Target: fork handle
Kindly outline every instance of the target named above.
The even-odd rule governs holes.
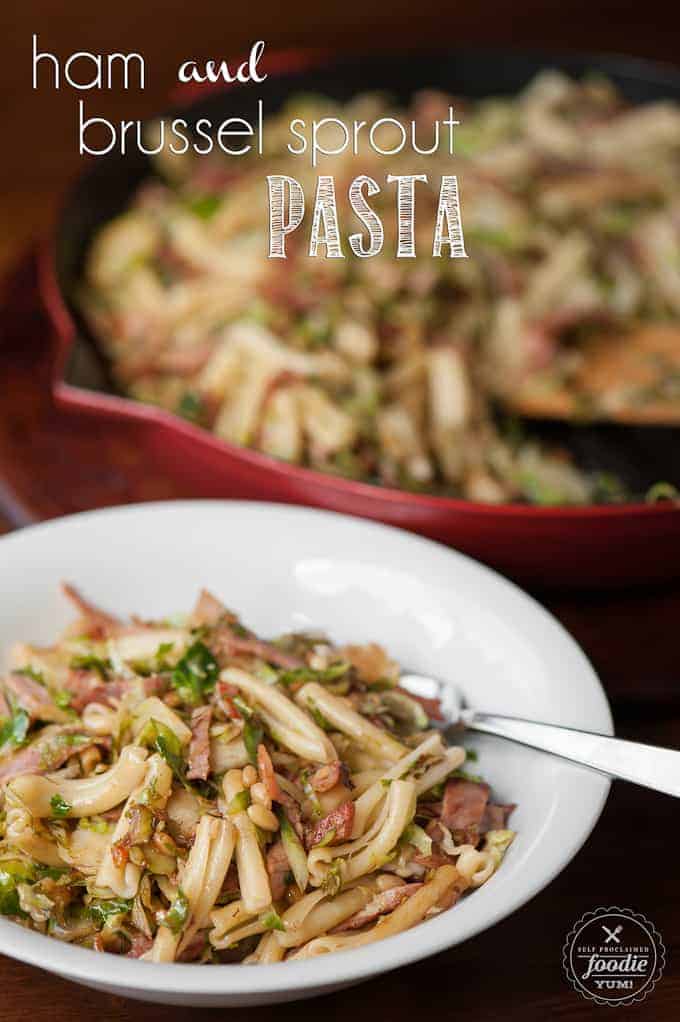
[[[680,751],[625,740],[590,732],[503,716],[465,710],[461,714],[463,724],[470,730],[499,736],[544,751],[615,777],[680,798]]]

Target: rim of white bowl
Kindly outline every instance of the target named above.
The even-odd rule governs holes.
[[[462,912],[442,913],[409,931],[360,948],[301,961],[256,966],[256,973],[239,964],[210,967],[189,963],[152,963],[94,952],[33,932],[0,917],[0,951],[14,958],[87,984],[121,988],[121,993],[218,997],[267,995],[346,985],[428,957],[469,939],[513,913],[541,891],[566,867],[588,838],[601,815],[612,781],[603,774],[580,772],[584,789],[574,809],[578,819],[545,870],[537,872],[512,890],[500,885],[495,889],[495,908],[462,928],[455,925]],[[577,655],[599,705],[595,725],[601,733],[613,734],[612,714],[602,684],[582,649],[552,614],[516,584],[485,565],[456,550],[394,526],[327,510],[270,502],[198,499],[122,505],[64,516],[22,528],[0,538],[0,553],[9,546],[20,546],[34,535],[56,531],[90,519],[119,518],[138,514],[153,515],[220,507],[225,511],[239,509],[255,516],[323,518],[376,535],[390,533],[397,541],[420,551],[422,557],[457,561],[529,609]]]

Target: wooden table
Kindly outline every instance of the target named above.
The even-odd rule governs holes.
[[[63,189],[79,166],[74,149],[74,93],[30,90],[30,36],[36,30],[43,45],[63,57],[77,49],[142,51],[152,75],[144,94],[90,93],[89,101],[104,117],[143,117],[162,106],[182,59],[227,56],[263,36],[271,46],[318,45],[371,48],[444,40],[448,43],[506,44],[617,51],[677,61],[678,15],[651,1],[643,9],[577,0],[559,6],[539,0],[496,0],[484,5],[442,5],[436,0],[420,0],[417,19],[408,0],[393,0],[389,7],[331,1],[321,6],[308,0],[290,0],[283,18],[279,1],[266,0],[254,7],[167,0],[161,5],[123,0],[92,17],[91,3],[75,0],[57,10],[46,0],[2,5],[0,35],[6,45],[0,68],[2,95],[3,158],[0,168],[0,269],[10,267],[28,238],[48,228]],[[670,1022],[680,1017],[680,893],[676,865],[677,806],[672,799],[617,784],[593,836],[564,873],[545,891],[510,918],[457,949],[340,994],[274,1009],[281,1022],[340,1016],[366,1020],[377,1014],[396,1022],[425,1017],[511,1020],[579,1020],[613,1016],[583,1001],[567,984],[561,973],[561,948],[567,933],[583,912],[612,903],[633,908],[649,917],[663,935],[669,960],[665,975],[650,998],[625,1014],[643,1022]],[[41,318],[33,303],[31,268],[24,264],[5,286],[19,312],[0,326],[0,529],[92,506],[176,495],[168,481],[152,475],[137,460],[129,438],[57,414],[46,395],[46,350]],[[639,740],[678,746],[680,730],[680,585],[628,593],[537,593],[580,641],[609,689],[619,734]],[[171,1022],[188,1017],[185,1010],[141,1004],[87,991],[6,958],[0,958],[1,1019],[5,1022],[72,1020]],[[272,1008],[248,1010],[253,1021],[271,1018]]]

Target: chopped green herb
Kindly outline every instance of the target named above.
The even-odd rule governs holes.
[[[75,655],[71,660],[70,665],[71,669],[79,669],[96,671],[105,680],[107,679],[112,666],[110,659],[106,658],[101,658],[91,654]]]
[[[53,696],[55,705],[59,708],[65,710],[70,708],[72,696],[72,693],[66,690],[57,690]]]
[[[307,855],[304,848],[283,807],[279,806],[277,810],[277,816],[279,821],[281,838],[288,861],[296,883],[301,894],[306,890],[309,878]]]
[[[178,934],[183,928],[187,921],[189,913],[189,905],[188,900],[181,887],[180,887],[172,903],[163,920],[163,925],[167,926],[173,933]]]
[[[264,737],[264,731],[257,717],[253,715],[245,721],[243,732],[243,739],[250,761],[253,765],[257,765],[257,749]]]
[[[307,707],[317,725],[324,731],[332,731],[332,726],[329,722],[323,715],[314,701],[310,700],[307,704]]]
[[[218,665],[213,655],[206,645],[199,640],[192,644],[174,668],[171,679],[172,684],[182,698],[184,702],[194,705],[201,703],[206,695],[214,689],[219,671]]]
[[[325,875],[321,886],[325,893],[330,896],[335,896],[339,891],[342,885],[341,859],[334,859],[331,863],[327,872]]]
[[[20,906],[18,893],[16,889],[17,883],[26,882],[27,878],[17,874],[8,867],[16,865],[14,862],[9,863],[3,862],[0,865],[0,915],[9,916],[23,916],[24,914]]]
[[[221,200],[218,195],[210,194],[205,194],[193,198],[189,203],[189,208],[192,213],[201,219],[208,221],[215,215],[221,204]]]
[[[199,395],[191,391],[186,391],[182,396],[177,406],[177,414],[183,418],[194,423],[199,422],[204,410],[203,400]]]
[[[232,697],[232,702],[243,718],[247,720],[252,716],[253,712],[252,708],[245,702],[241,696],[238,694]]]
[[[17,748],[25,742],[30,722],[30,718],[24,709],[19,708],[14,710],[11,716],[0,723],[0,751],[7,743],[12,747]]]
[[[259,922],[264,926],[266,930],[275,930],[284,931],[285,929],[282,919],[274,909],[269,909],[260,916]]]
[[[316,682],[322,684],[330,684],[346,674],[351,669],[351,663],[339,661],[322,670],[315,670],[309,667],[304,667],[283,671],[279,675],[279,680],[283,685],[298,686],[310,682]]]
[[[89,906],[88,913],[91,919],[101,927],[108,925],[115,918],[130,912],[132,908],[132,901],[127,899],[119,898],[114,899],[94,901]]]
[[[68,816],[71,811],[72,806],[62,798],[61,794],[55,793],[50,800],[51,811],[54,818],[64,818]]]
[[[181,744],[177,736],[168,726],[152,717],[146,724],[136,740],[139,744],[153,749],[163,757],[171,768],[177,780],[186,786],[184,774],[184,763],[182,753]]]
[[[432,840],[420,826],[412,822],[406,828],[403,833],[402,838],[406,843],[411,844],[423,855],[428,856],[431,854],[432,846]]]
[[[43,673],[29,665],[19,669],[14,669],[13,673],[28,677],[40,684],[44,685],[45,681]]]
[[[227,811],[228,815],[235,815],[246,810],[250,804],[250,796],[248,790],[245,789],[235,794],[227,806]]]

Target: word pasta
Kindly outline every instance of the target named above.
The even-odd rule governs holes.
[[[303,188],[295,178],[285,175],[269,175],[267,179],[269,200],[269,258],[286,258],[286,237],[301,227],[305,214],[305,200]],[[381,219],[367,200],[382,190],[372,177],[360,174],[351,183],[348,190],[349,206],[365,230],[350,235],[347,240],[354,255],[361,258],[374,257],[382,251],[384,244],[384,231]],[[319,175],[317,184],[311,223],[308,255],[315,258],[323,245],[326,258],[345,258],[338,217],[334,176]],[[453,175],[442,175],[433,230],[432,256],[440,258],[446,245],[450,258],[467,258],[463,235],[457,177]],[[398,226],[396,250],[396,258],[416,258],[415,223],[416,182],[428,183],[427,174],[387,175],[387,184],[396,184],[395,194]]]

